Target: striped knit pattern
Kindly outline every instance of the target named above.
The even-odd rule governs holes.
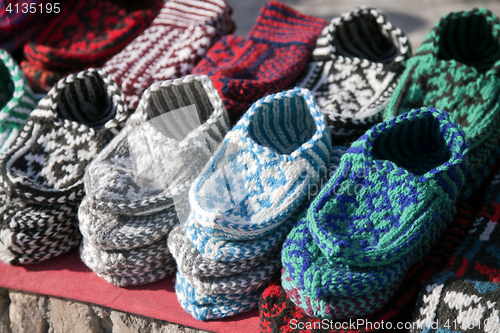
[[[83,178],[84,170],[99,150],[101,150],[122,127],[127,117],[127,110],[121,93],[106,71],[91,69],[67,77],[59,82],[40,102],[28,118],[16,142],[0,159],[0,179],[6,194],[6,200],[9,213],[2,216],[7,226],[1,231],[0,238],[5,240],[0,250],[6,261],[15,264],[35,263],[61,254],[77,246],[80,241],[81,236],[78,230],[77,210],[83,195]]]
[[[136,108],[144,91],[156,82],[178,78],[190,74],[193,69],[213,43],[226,34],[233,32],[235,25],[231,19],[232,9],[224,0],[169,0],[159,14],[148,28],[122,51],[105,63],[104,68],[109,71],[124,93],[130,110]]]
[[[451,116],[464,130],[470,145],[468,171],[472,173],[481,168],[487,160],[499,139],[498,129],[500,124],[500,81],[498,77],[500,62],[500,21],[494,14],[485,8],[460,12],[453,12],[443,17],[429,33],[413,58],[410,59],[383,117],[388,120],[413,108],[430,105],[449,112]],[[455,35],[457,31],[464,31],[463,37],[456,40]]]
[[[371,126],[380,121],[380,113],[386,106],[405,66],[405,62],[411,55],[410,43],[405,33],[392,25],[382,13],[372,8],[361,7],[351,10],[332,20],[319,37],[313,55],[313,60],[302,74],[296,85],[310,89],[324,113],[334,140],[348,140],[353,141],[367,130]]]
[[[323,19],[313,17],[299,13],[292,8],[276,1],[269,1],[262,8],[255,24],[246,39],[232,35],[224,37],[211,48],[200,62],[194,69],[192,73],[209,75],[213,81],[216,88],[222,96],[232,123],[236,123],[254,102],[268,94],[290,88],[300,74],[306,67],[316,40],[326,23]]]
[[[409,268],[424,257],[441,232],[452,219],[453,207],[465,177],[467,144],[463,131],[452,121],[447,113],[425,108],[404,114],[387,122],[375,126],[356,141],[343,156],[336,172],[308,209],[306,220],[296,226],[288,236],[283,248],[282,259],[284,270],[282,278],[283,286],[288,294],[297,289],[304,290],[309,296],[318,298],[333,297],[357,298],[373,294],[394,285],[398,285]],[[345,318],[346,313],[355,314],[343,308],[325,312],[316,312],[316,316],[331,318]],[[378,298],[380,307],[394,293],[394,288],[384,300]],[[296,306],[304,308],[303,302]],[[360,315],[367,313],[360,309]]]
[[[438,332],[448,328],[453,332],[497,332],[500,328],[500,309],[497,304],[500,296],[499,284],[500,260],[500,249],[498,245],[500,230],[498,226],[500,214],[500,174],[497,170],[483,197],[483,205],[470,230],[469,234],[452,255],[443,271],[435,275],[422,289],[417,302],[412,332]],[[446,327],[447,320],[451,325]]]
[[[421,287],[433,274],[442,270],[455,249],[466,235],[471,225],[471,218],[470,207],[459,203],[456,216],[451,224],[443,231],[442,235],[425,258],[411,268],[392,298],[379,310],[375,313],[360,317],[354,320],[361,319],[371,322],[373,326],[363,325],[351,326],[349,332],[353,333],[372,332],[393,332],[399,323],[407,323],[411,321],[416,300]],[[259,302],[261,325],[261,332],[270,333],[296,333],[300,332],[307,333],[343,333],[347,331],[340,327],[349,327],[349,320],[334,322],[335,326],[331,330],[321,325],[322,319],[311,317],[303,310],[295,305],[285,291],[277,281],[273,281],[265,290]],[[307,308],[308,313],[313,314],[317,305],[322,306],[326,309],[328,303],[320,299],[302,298],[302,302]],[[298,298],[299,294],[294,292],[293,297]],[[358,307],[352,310],[362,311],[362,308]]]
[[[145,284],[153,282],[172,274],[175,270],[175,262],[168,248],[167,239],[173,227],[179,223],[180,209],[179,202],[174,203],[174,198],[185,197],[187,207],[187,191],[197,175],[196,170],[200,170],[204,165],[197,166],[192,163],[196,156],[191,155],[200,142],[205,142],[208,147],[204,147],[202,152],[208,161],[229,130],[229,120],[221,99],[208,77],[194,75],[178,79],[155,83],[144,93],[138,108],[125,127],[98,155],[86,170],[85,179],[86,196],[80,206],[78,217],[84,240],[81,250],[81,257],[85,264],[106,281],[121,286]],[[177,149],[164,150],[164,141],[151,141],[154,145],[143,146],[143,143],[137,143],[139,150],[153,167],[159,167],[150,160],[155,155],[176,165],[176,169],[167,175],[170,182],[161,188],[142,186],[134,176],[129,135],[149,121],[172,111],[195,104],[201,125],[193,129],[179,119],[176,130],[185,134],[184,138],[176,141]],[[182,160],[173,150],[185,151],[188,155]],[[144,135],[160,136],[158,130],[152,133],[144,131]]]
[[[3,152],[13,144],[20,130],[30,113],[34,108],[36,104],[32,94],[31,90],[18,66],[9,54],[5,51],[0,49],[0,132],[0,153]]]

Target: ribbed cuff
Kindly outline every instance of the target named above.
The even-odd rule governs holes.
[[[323,28],[328,24],[323,19],[303,14],[288,6],[276,1],[269,1],[261,10],[254,26],[248,35],[248,38],[265,40],[270,42],[279,43],[307,44],[312,47],[314,46],[317,38],[321,33]]]

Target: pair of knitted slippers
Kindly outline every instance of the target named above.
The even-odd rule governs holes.
[[[226,136],[218,150],[193,184],[189,192],[190,214],[185,224],[174,229],[169,238],[169,247],[177,263],[176,293],[182,306],[197,319],[205,320],[224,317],[243,312],[255,307],[263,289],[280,267],[279,253],[282,243],[293,224],[293,215],[300,211],[309,198],[312,188],[318,185],[327,174],[332,154],[331,138],[322,113],[308,90],[297,88],[263,98],[255,103]]]
[[[324,114],[333,137],[334,142],[348,146],[369,128],[381,120],[381,114],[387,105],[405,67],[405,63],[411,56],[411,47],[406,34],[389,22],[384,14],[373,8],[362,7],[351,10],[332,20],[319,37],[312,55],[312,60],[299,79],[296,85],[310,90]]]
[[[12,264],[24,264],[35,263],[56,256],[73,248],[79,243],[80,237],[76,215],[77,210],[84,193],[83,178],[85,169],[92,159],[120,131],[127,117],[127,111],[122,94],[107,72],[103,70],[90,69],[67,77],[57,83],[32,111],[13,146],[0,157],[0,185],[5,195],[0,198],[3,209],[0,232],[2,260]]]
[[[468,144],[463,132],[447,113],[425,108],[407,113],[375,126],[358,139],[342,157],[338,169],[287,237],[282,252],[283,269],[281,283],[291,300],[310,316],[334,319],[353,318],[377,311],[392,297],[408,269],[425,256],[442,231],[452,220],[455,202],[465,178],[467,149]]]
[[[493,161],[500,156],[496,153],[500,138],[500,32],[500,21],[493,13],[483,8],[460,12],[453,12],[440,19],[411,59],[407,60],[407,66],[384,114],[384,119],[388,120],[417,107],[430,106],[447,111],[451,116],[464,130],[470,145],[467,180],[462,191],[463,198],[469,198],[480,185],[487,175]],[[461,34],[461,38],[456,38],[457,34]]]
[[[144,93],[138,108],[125,127],[95,159],[88,167],[85,177],[86,196],[79,210],[80,229],[84,238],[81,250],[81,257],[85,264],[106,281],[119,286],[146,284],[162,279],[175,272],[175,263],[167,246],[167,238],[173,227],[187,216],[187,192],[191,184],[220,143],[229,129],[228,117],[220,97],[207,76],[187,76],[183,78],[154,84]],[[198,119],[198,126],[194,126],[186,108],[193,104],[195,115]],[[183,136],[169,135],[170,131]],[[147,174],[138,172],[147,169]]]

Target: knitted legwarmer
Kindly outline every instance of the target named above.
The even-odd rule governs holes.
[[[0,122],[0,153],[4,151],[11,146],[18,135],[20,130],[29,114],[32,111],[36,104],[30,88],[18,66],[9,54],[5,50],[0,50],[0,113],[1,117]]]
[[[383,321],[395,328],[398,322],[410,322],[420,288],[433,274],[442,270],[455,249],[466,234],[470,226],[471,216],[469,207],[461,204],[453,221],[443,232],[439,239],[422,261],[414,265],[405,276],[404,280],[394,295],[380,310],[375,313],[357,318],[373,323],[376,328],[377,322],[379,327],[384,327],[379,323]],[[342,329],[299,329],[299,327],[321,327],[322,320],[307,316],[305,311],[295,305],[280,284],[274,280],[265,290],[259,302],[262,332],[319,332],[323,333],[330,332],[346,332]],[[394,330],[370,329],[361,325],[351,331],[356,333],[367,332],[390,332]],[[335,327],[348,327],[348,321],[339,321]],[[351,306],[352,311],[363,307],[356,308]],[[294,298],[301,295],[294,293]],[[307,307],[312,309],[312,305]],[[344,308],[349,309],[349,305]],[[352,306],[356,303],[351,303]]]
[[[353,9],[332,20],[330,24],[324,29],[313,53],[313,60],[302,74],[296,85],[310,89],[318,104],[323,111],[334,140],[348,140],[353,141],[381,119],[380,113],[387,105],[398,80],[405,67],[405,62],[411,55],[410,43],[405,33],[387,21],[385,15],[375,9],[362,7]]]
[[[496,332],[500,327],[500,309],[497,304],[499,295],[499,272],[500,272],[498,239],[500,232],[498,225],[500,214],[500,187],[498,182],[500,178],[498,171],[486,192],[485,204],[473,224],[469,234],[456,250],[443,272],[435,275],[424,287],[420,293],[415,312],[414,322],[415,326],[412,332],[427,332],[445,330],[447,320],[452,332]]]
[[[424,257],[452,217],[453,206],[465,177],[467,145],[463,132],[446,113],[432,109],[420,109],[403,115],[388,122],[379,124],[368,131],[342,156],[339,168],[308,210],[307,217],[292,230],[283,246],[282,259],[284,270],[282,277],[283,288],[290,294],[299,289],[312,299],[331,299],[330,308],[315,309],[314,316],[338,319],[360,315],[373,311],[374,307],[358,308],[353,312],[344,305],[337,308],[336,298],[358,298],[374,295],[378,298],[371,303],[381,307],[395,291],[388,288],[399,284],[410,267]],[[427,133],[416,142],[412,133]],[[432,146],[432,152],[422,148]],[[307,303],[296,304],[304,308]],[[384,290],[382,294],[375,293]]]
[[[161,0],[157,0],[148,7],[139,10],[129,11],[118,5],[106,0],[102,1],[94,0],[72,1],[65,7],[67,13],[47,22],[37,34],[33,41],[25,45],[24,52],[26,59],[21,65],[25,74],[38,88],[43,89],[49,88],[60,79],[70,73],[82,70],[89,67],[99,67],[112,56],[119,52],[137,36],[144,31],[158,13],[163,3]],[[44,75],[44,70],[49,70],[48,75]],[[51,77],[54,81],[48,81]]]
[[[275,1],[269,1],[261,10],[256,22],[246,39],[232,35],[224,37],[211,48],[193,71],[193,73],[209,75],[223,99],[232,122],[235,123],[254,101],[270,93],[289,88],[296,80],[300,73],[306,66],[317,38],[326,24],[324,20],[299,13],[290,7]]]
[[[169,0],[147,30],[146,30],[122,51],[105,63],[104,68],[109,71],[124,93],[130,110],[136,108],[144,91],[154,83],[177,78],[190,74],[193,68],[200,60],[213,43],[223,36],[234,31],[235,25],[231,19],[232,9],[224,0]]]
[[[428,35],[413,57],[407,62],[407,66],[387,108],[384,117],[388,120],[413,108],[428,105],[447,111],[451,116],[464,130],[470,145],[468,173],[473,173],[482,167],[499,141],[500,105],[499,101],[500,81],[498,74],[500,63],[500,37],[499,32],[500,20],[491,12],[484,8],[451,13],[442,18]],[[456,39],[455,34],[463,31],[463,38]]]

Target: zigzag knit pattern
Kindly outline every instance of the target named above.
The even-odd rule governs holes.
[[[380,113],[386,106],[405,66],[405,62],[411,55],[411,49],[409,41],[405,33],[392,25],[382,13],[372,8],[361,7],[351,10],[332,20],[319,37],[313,55],[313,60],[302,74],[297,83],[298,86],[310,89],[324,113],[334,139],[352,142],[374,124],[380,121]]]
[[[96,0],[76,1],[71,0],[63,5],[66,13],[46,23],[36,36],[33,41],[24,46],[24,53],[26,60],[22,62],[21,66],[31,85],[38,90],[46,92],[59,80],[71,73],[91,67],[101,67],[105,61],[119,52],[137,36],[146,29],[164,4],[161,0],[157,0],[140,9],[130,11],[110,1],[100,1]]]
[[[235,123],[254,101],[267,95],[290,87],[307,65],[315,42],[327,22],[322,19],[313,17],[299,13],[290,7],[276,1],[269,1],[262,8],[255,24],[246,39],[232,35],[224,37],[211,48],[200,62],[194,69],[192,73],[209,75],[213,82],[215,87],[222,96],[232,122]]]
[[[11,263],[33,263],[59,255],[77,246],[81,237],[76,216],[77,208],[83,195],[83,174],[86,167],[97,152],[102,149],[121,128],[127,116],[127,110],[121,93],[106,71],[91,69],[68,77],[59,82],[39,103],[28,119],[15,143],[0,159],[0,178],[6,197],[8,212],[3,217],[7,227],[1,231],[0,237],[6,240],[0,250],[1,256]]]
[[[375,295],[379,308],[394,293],[388,292],[384,301],[376,292],[400,283],[410,266],[423,258],[452,217],[453,206],[465,177],[467,144],[463,131],[450,118],[446,113],[432,109],[419,109],[375,126],[353,144],[343,156],[336,172],[308,210],[306,220],[296,226],[288,236],[283,248],[282,259],[284,270],[282,277],[283,288],[289,293],[296,289],[307,291],[309,297],[323,298],[328,297],[355,297]],[[315,313],[315,316],[337,319],[345,318],[345,314],[356,315],[344,308],[334,309],[336,304],[330,304],[332,311]],[[412,133],[427,133],[416,139]],[[358,315],[366,314],[362,308],[358,308]],[[369,306],[368,313],[374,309]],[[298,306],[305,306],[303,301]]]
[[[392,298],[377,312],[356,318],[372,323],[372,327],[361,325],[350,329],[349,332],[355,333],[370,332],[393,332],[393,329],[383,329],[382,321],[387,324],[385,328],[390,327],[395,328],[398,322],[407,323],[411,321],[416,300],[421,287],[433,274],[442,270],[455,249],[466,235],[470,227],[472,218],[471,219],[470,207],[460,204],[453,222],[448,226],[431,250],[422,260],[411,268]],[[304,332],[311,333],[343,333],[347,331],[339,327],[349,327],[349,321],[334,321],[333,329],[326,329],[322,325],[322,320],[310,316],[301,308],[296,306],[279,283],[273,281],[265,290],[259,302],[262,332],[271,333],[292,333]],[[300,300],[307,305],[307,298]],[[314,308],[310,306],[312,314]],[[295,292],[294,297],[299,296]],[[377,325],[381,329],[376,329]]]
[[[483,166],[499,140],[500,110],[499,96],[500,88],[500,80],[498,74],[500,63],[500,20],[491,12],[484,8],[451,13],[442,18],[428,35],[414,56],[410,59],[383,117],[388,120],[413,108],[430,105],[449,112],[451,116],[464,130],[470,145],[468,170],[471,174]],[[457,31],[468,32],[459,40],[454,37]]]
[[[104,68],[109,71],[124,93],[130,110],[136,108],[144,91],[154,83],[177,78],[190,74],[194,67],[201,59],[209,48],[221,37],[234,31],[235,25],[231,19],[232,9],[224,0],[169,0],[148,29],[147,29],[123,50],[104,64]]]
[[[193,151],[200,153],[198,143],[205,142],[210,147],[202,147],[201,153],[208,160],[221,142],[229,129],[229,120],[221,99],[208,77],[193,75],[179,79],[155,83],[145,91],[137,110],[127,123],[126,127],[103,149],[87,169],[85,176],[85,189],[87,195],[80,206],[79,213],[80,229],[85,239],[81,248],[81,258],[94,272],[109,282],[120,286],[150,283],[166,277],[175,271],[175,263],[167,244],[167,239],[173,227],[179,223],[179,202],[173,204],[176,196],[184,197],[187,205],[187,192],[202,166],[193,165],[197,160]],[[200,125],[193,128],[185,124],[184,113],[179,114],[176,129],[186,135],[183,139],[175,140],[168,138],[163,140],[134,143],[148,164],[148,168],[158,168],[159,173],[166,173],[162,165],[154,164],[150,156],[158,156],[163,160],[169,160],[176,165],[176,169],[170,169],[167,176],[170,181],[159,188],[140,183],[134,173],[129,136],[148,122],[194,103]],[[153,126],[141,132],[144,136],[157,138],[162,137],[161,132]],[[188,155],[174,154],[173,150],[178,150]],[[167,139],[169,144],[165,145]]]
[[[27,83],[19,67],[8,53],[4,50],[0,50],[0,113],[1,117],[0,124],[0,152],[4,151],[11,146],[17,137],[21,128],[25,122],[30,113],[34,108],[36,103],[32,95],[31,89]]]

